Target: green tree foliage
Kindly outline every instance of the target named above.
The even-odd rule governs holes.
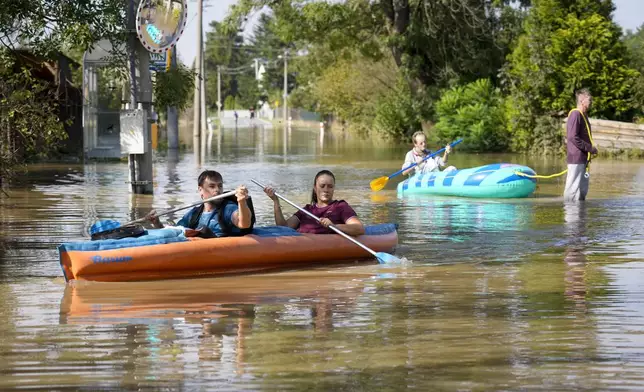
[[[7,58],[0,58],[0,177],[11,177],[15,167],[28,159],[45,157],[56,151],[60,141],[64,140],[67,136],[64,129],[64,124],[58,120],[59,103],[57,93],[48,83],[37,78],[27,69],[23,69]]]
[[[125,8],[126,2],[122,0],[80,0],[76,1],[58,0],[0,0],[0,34],[3,43],[11,48],[15,45],[25,45],[38,54],[46,57],[70,47],[80,47],[84,49],[101,39],[106,38],[117,39],[122,38],[125,24]]]
[[[438,138],[445,143],[462,137],[465,141],[462,148],[477,151],[503,151],[507,148],[509,139],[504,117],[504,102],[499,89],[495,87],[489,79],[480,79],[467,85],[455,87],[444,92],[436,106],[436,110],[439,120],[435,126]]]
[[[391,138],[401,140],[410,135],[414,132],[421,129],[421,125],[423,120],[428,117],[427,113],[431,108],[431,104],[428,99],[424,99],[417,94],[413,94],[408,83],[400,77],[394,88],[385,95],[379,98],[377,102],[376,113],[374,125],[380,134]]]
[[[629,63],[631,67],[637,70],[640,74],[634,86],[636,104],[639,112],[640,122],[644,116],[644,24],[638,28],[636,32],[628,31],[625,36],[624,42],[628,49],[629,53]]]
[[[247,109],[256,105],[262,96],[255,78],[255,65],[254,60],[261,55],[253,46],[244,44],[243,37],[237,34],[237,30],[230,32],[223,28],[222,24],[216,21],[211,23],[211,29],[207,34],[205,53],[205,58],[207,81],[207,100],[211,108],[216,109],[217,95],[217,68],[221,68],[221,99],[223,104],[229,96],[234,96],[236,105]],[[222,109],[231,109],[226,106]]]
[[[326,68],[313,86],[313,95],[319,104],[320,111],[324,113],[333,113],[352,124],[357,126],[366,124],[371,125],[376,117],[377,105],[379,101],[396,89],[396,74],[393,64],[393,60],[376,62],[363,56],[349,59],[338,59],[333,66]]]
[[[60,52],[67,52],[74,48],[81,52],[97,41],[106,37],[117,39],[122,37],[125,13],[124,0],[69,1],[63,0],[0,0],[0,111],[0,139],[0,175],[10,175],[15,166],[29,159],[55,152],[59,141],[65,137],[63,124],[58,119],[59,100],[50,85],[34,77],[28,67],[14,63],[17,48],[27,49],[46,60],[54,60]]]
[[[594,97],[592,116],[611,119],[628,119],[633,113],[633,87],[638,73],[626,65],[627,54],[625,45],[620,41],[622,31],[611,19],[610,15],[614,8],[611,0],[535,0],[524,27],[525,31],[511,55],[505,73],[507,85],[511,96],[507,114],[509,127],[512,134],[512,147],[516,150],[531,150],[544,148],[541,143],[535,143],[537,119],[543,116],[564,117],[574,105],[574,92],[583,87],[589,88]],[[550,121],[543,120],[540,129]]]
[[[179,111],[183,111],[188,105],[194,93],[194,82],[195,78],[194,71],[180,64],[178,66],[167,71],[157,73],[155,82],[153,87],[154,91],[155,107],[158,112],[165,113],[168,107],[176,107]]]
[[[388,134],[404,136],[401,130],[412,132],[418,128],[419,119],[428,119],[431,115],[431,99],[440,88],[485,77],[495,78],[519,30],[526,1],[498,0],[460,0],[447,2],[427,0],[350,0],[339,2],[296,0],[276,2],[268,0],[241,0],[234,6],[226,24],[235,27],[240,17],[265,6],[270,7],[275,19],[273,30],[283,42],[292,42],[298,47],[306,47],[310,54],[297,67],[299,85],[314,95],[324,88],[314,86],[319,83],[329,83],[327,75],[337,73],[346,75],[346,62],[368,60],[375,62],[393,60],[393,69],[409,86],[403,89],[399,86],[386,95],[386,99],[377,94],[372,96],[369,107],[385,111],[380,114],[350,107],[354,103],[347,99],[341,99],[342,104],[333,104],[335,113],[350,121],[366,121],[360,128],[371,128],[373,119],[378,119],[377,128]],[[329,110],[328,100],[318,102],[321,110]],[[353,114],[349,119],[341,112]],[[370,114],[357,116],[356,111]],[[394,125],[395,118],[402,122]],[[411,103],[401,107],[403,101]]]
[[[240,16],[265,6],[270,6],[278,22],[277,30],[284,41],[322,45],[337,56],[356,52],[377,60],[381,58],[385,50],[389,51],[398,67],[403,68],[408,81],[417,88],[444,84],[456,79],[464,78],[474,80],[476,76],[494,76],[503,61],[504,47],[516,32],[518,10],[508,8],[508,4],[527,3],[507,0],[457,0],[448,2],[427,0],[349,0],[342,2],[295,0],[276,2],[269,0],[241,0],[232,10],[227,23],[234,23]],[[502,23],[514,23],[513,27]]]
[[[277,95],[280,98],[283,94],[283,61],[281,57],[287,49],[294,49],[294,45],[287,45],[279,36],[276,31],[278,27],[276,19],[272,16],[268,14],[262,14],[254,28],[253,34],[245,48],[250,53],[263,64],[266,72],[263,76],[262,85],[262,91],[260,91],[260,98],[265,101],[271,96]],[[291,69],[287,76],[287,88],[289,92],[295,87],[295,76],[294,71],[296,64],[290,64]]]

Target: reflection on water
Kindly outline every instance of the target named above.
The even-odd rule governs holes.
[[[8,190],[11,198],[0,195],[0,311],[2,340],[0,344],[0,388],[141,390],[146,389],[226,390],[374,390],[411,388],[425,390],[598,390],[643,388],[642,292],[639,288],[644,268],[641,213],[644,209],[644,190],[633,182],[644,172],[638,163],[594,161],[589,201],[564,204],[560,196],[564,183],[541,182],[536,197],[519,200],[477,200],[424,196],[397,198],[394,178],[383,192],[370,192],[369,180],[397,171],[408,146],[394,146],[311,130],[257,127],[214,130],[203,165],[192,153],[158,153],[154,167],[154,195],[129,195],[126,163],[93,162],[85,165],[37,165]],[[198,199],[196,177],[205,167],[222,171],[227,190],[242,182],[249,186],[260,223],[272,222],[272,203],[248,180],[255,177],[273,185],[295,203],[307,203],[314,174],[323,167],[332,170],[337,176],[337,196],[350,202],[365,223],[397,222],[400,226],[400,245],[395,254],[414,260],[413,266],[350,265],[224,278],[132,283],[64,283],[58,264],[57,244],[87,238],[87,228],[98,219],[132,220],[154,209],[168,209]],[[526,164],[541,173],[554,172],[562,163],[514,156],[456,154],[449,158],[458,168],[502,161]],[[167,219],[180,218],[182,211]]]

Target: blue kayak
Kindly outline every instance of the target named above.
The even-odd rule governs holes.
[[[411,194],[426,194],[443,195],[478,198],[518,198],[527,197],[536,190],[536,179],[520,175],[523,174],[532,176],[536,175],[535,171],[526,166],[507,163],[497,163],[478,167],[446,172],[434,172],[423,174],[418,174],[398,184],[397,190],[399,196]]]

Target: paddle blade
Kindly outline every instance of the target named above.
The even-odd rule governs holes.
[[[382,252],[378,252],[377,251],[376,256],[380,264],[403,264],[402,260],[390,254]]]
[[[373,191],[379,191],[383,189],[386,185],[389,179],[389,177],[382,177],[375,179],[370,182],[370,186]]]

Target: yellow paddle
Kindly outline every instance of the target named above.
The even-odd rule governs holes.
[[[370,186],[373,191],[379,191],[383,189],[391,178],[396,176],[400,174],[409,169],[414,167],[428,159],[433,157],[439,154],[445,150],[445,148],[443,148],[431,154],[426,157],[421,161],[417,163],[414,163],[409,166],[398,171],[388,176],[378,177],[380,178],[375,179],[370,182]],[[459,139],[449,145],[453,147],[463,141],[463,139]]]

